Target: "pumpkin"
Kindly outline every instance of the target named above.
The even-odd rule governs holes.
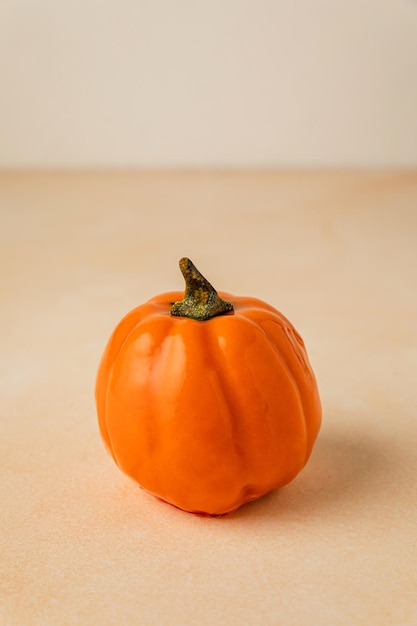
[[[209,515],[223,515],[291,481],[306,464],[320,427],[321,409],[316,381],[302,339],[288,320],[273,307],[254,297],[237,297],[217,292],[188,259],[179,261],[186,285],[184,299],[179,292],[161,294],[134,309],[121,320],[110,338],[100,363],[96,386],[96,402],[100,432],[109,452],[120,469],[149,492],[185,511]]]

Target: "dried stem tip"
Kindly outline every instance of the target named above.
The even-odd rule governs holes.
[[[189,258],[182,258],[179,263],[180,268],[185,280],[185,290],[184,299],[173,304],[171,310],[171,315],[175,316],[186,317],[200,321],[205,321],[215,316],[222,315],[234,310],[232,303],[221,299],[214,288],[196,268]]]

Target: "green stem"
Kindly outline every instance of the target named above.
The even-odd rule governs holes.
[[[214,288],[202,275],[188,258],[182,258],[179,263],[180,268],[185,280],[185,290],[184,299],[173,304],[171,310],[171,315],[190,318],[195,320],[202,321],[208,320],[213,317],[233,311],[233,307],[232,303],[221,299]]]

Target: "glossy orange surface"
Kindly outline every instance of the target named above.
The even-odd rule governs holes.
[[[96,401],[101,434],[110,453],[119,467],[148,491],[179,508],[192,512],[219,515],[233,511],[241,505],[291,481],[306,464],[320,427],[321,407],[315,378],[302,340],[289,321],[274,308],[256,298],[238,297],[223,293],[218,294],[233,303],[234,312],[202,322],[170,315],[171,304],[183,297],[181,292],[161,294],[131,311],[117,326],[108,343],[100,364],[96,386]]]

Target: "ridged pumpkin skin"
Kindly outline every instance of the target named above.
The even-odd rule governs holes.
[[[291,481],[305,465],[309,457],[321,424],[321,408],[317,386],[302,340],[289,321],[275,309],[258,299],[218,294],[233,303],[234,312],[202,321],[170,316],[171,304],[184,294],[175,292],[160,295],[131,311],[117,326],[108,343],[100,364],[96,386],[96,400],[100,431],[110,453],[119,467],[149,492],[185,511],[220,516]]]

